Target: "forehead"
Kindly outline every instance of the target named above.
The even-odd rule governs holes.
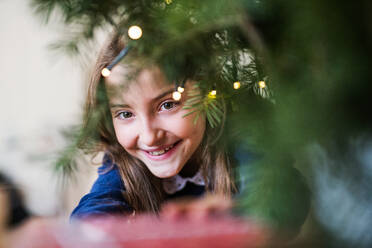
[[[164,74],[158,67],[154,66],[149,67],[138,70],[122,65],[118,65],[113,68],[109,77],[107,77],[105,81],[108,94],[110,100],[114,98],[116,99],[130,96],[131,97],[151,96],[164,89],[173,87],[167,80]]]

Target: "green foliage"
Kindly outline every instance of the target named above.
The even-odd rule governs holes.
[[[272,161],[263,159],[253,165],[250,165],[249,170],[245,172],[249,177],[249,183],[241,194],[236,210],[238,213],[248,215],[266,223],[277,230],[286,230],[295,233],[299,231],[308,214],[310,206],[310,192],[303,177],[297,169],[293,168],[291,161],[282,161],[278,160]]]
[[[110,0],[106,1],[76,0],[65,1],[49,0],[33,0],[34,9],[48,18],[54,10],[61,11],[66,24],[77,26],[75,34],[65,42],[77,54],[81,42],[91,39],[99,27],[111,28],[125,35],[129,25],[140,25],[143,30],[143,37],[138,41],[127,40],[138,52],[161,66],[171,83],[185,78],[197,80],[200,91],[191,93],[185,107],[198,118],[201,114],[205,114],[211,127],[217,127],[225,118],[229,123],[228,133],[232,141],[261,155],[265,158],[248,172],[260,179],[253,182],[251,188],[242,194],[241,203],[243,212],[270,219],[278,226],[287,225],[297,227],[302,220],[308,204],[309,194],[301,177],[287,158],[298,159],[297,164],[302,171],[308,162],[297,156],[303,148],[312,143],[319,143],[327,149],[331,140],[347,143],[351,138],[372,133],[372,120],[370,112],[372,85],[371,62],[372,46],[370,14],[372,6],[369,0],[353,1],[331,1],[317,0],[307,1],[289,0],[285,1],[269,0],[207,0],[203,1],[189,0],[174,0],[169,5],[162,0],[118,1]],[[238,80],[242,87],[236,91],[231,85]],[[218,91],[215,98],[207,96],[212,89]],[[265,81],[267,87],[259,87],[258,81]],[[294,204],[299,204],[299,210],[293,211]]]
[[[195,124],[201,115],[205,115],[208,121],[209,125],[213,128],[217,127],[221,123],[225,116],[225,108],[223,103],[219,96],[212,96],[209,94],[205,94],[201,89],[200,84],[200,82],[195,84],[193,89],[188,93],[189,99],[185,103],[184,109],[188,109],[191,111],[184,115],[184,117],[195,113],[194,122]]]
[[[79,152],[77,148],[76,137],[80,129],[76,127],[74,128],[70,128],[70,130],[64,130],[62,133],[68,143],[67,147],[65,148],[59,153],[55,163],[55,167],[54,170],[58,173],[67,177],[69,177],[73,175],[77,168],[77,165],[76,158]]]

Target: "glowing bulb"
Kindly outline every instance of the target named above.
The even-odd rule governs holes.
[[[183,93],[185,89],[183,87],[179,86],[177,89],[178,92]]]
[[[266,83],[263,81],[259,81],[258,84],[261,89],[265,88],[266,87]]]
[[[215,90],[213,90],[209,92],[208,97],[211,98],[216,98],[217,91]]]
[[[142,29],[138,26],[131,26],[128,30],[128,35],[131,39],[136,40],[140,38],[141,38],[142,34]]]
[[[181,93],[178,91],[174,91],[172,95],[173,99],[177,101],[181,99]]]
[[[101,73],[103,77],[108,77],[109,76],[111,72],[108,68],[103,68],[105,69],[102,69]]]
[[[233,88],[235,89],[239,89],[241,85],[239,81],[233,83]]]

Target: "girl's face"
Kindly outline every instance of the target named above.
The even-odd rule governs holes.
[[[106,81],[113,123],[117,139],[123,148],[131,155],[141,160],[156,177],[163,178],[171,177],[179,173],[184,166],[191,157],[203,139],[206,123],[205,118],[199,118],[195,126],[194,122],[194,114],[184,117],[190,110],[183,109],[184,103],[187,99],[188,92],[191,88],[193,84],[189,82],[185,84],[185,90],[180,101],[173,100],[172,95],[175,86],[166,82],[166,78],[159,68],[154,67],[142,70],[131,83],[125,83],[127,76],[127,69],[119,65],[113,69],[111,74]]]

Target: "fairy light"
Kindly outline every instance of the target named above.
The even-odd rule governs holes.
[[[101,73],[103,77],[108,77],[111,73],[111,71],[107,68],[103,68],[105,69],[102,69]]]
[[[211,98],[216,98],[217,92],[216,90],[213,90],[209,92],[208,97]]]
[[[179,93],[183,93],[185,89],[184,88],[184,87],[179,86],[178,85],[177,90]]]
[[[241,83],[238,81],[237,81],[233,83],[233,88],[235,89],[239,89],[241,87]]]
[[[142,34],[142,30],[139,26],[133,25],[135,26],[131,26],[128,30],[128,35],[131,39],[136,40],[140,38],[141,38]]]
[[[181,98],[181,93],[178,91],[174,91],[172,95],[173,99],[177,101],[179,101]]]
[[[261,89],[266,88],[266,84],[265,81],[259,81],[258,84]]]

